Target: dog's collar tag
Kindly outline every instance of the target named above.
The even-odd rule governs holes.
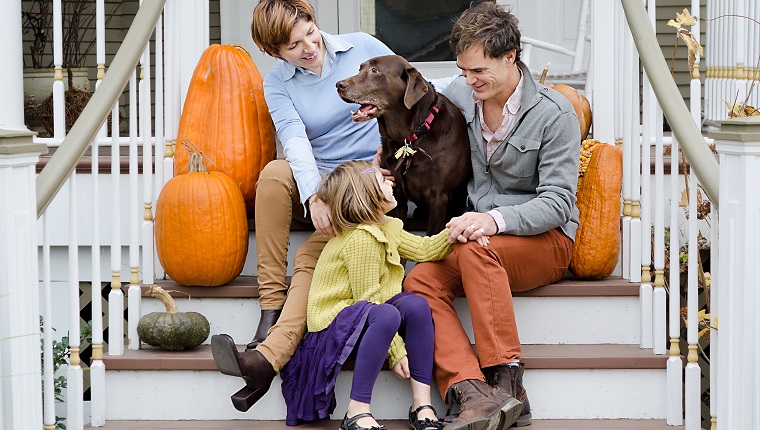
[[[394,155],[396,159],[404,158],[408,156],[413,156],[417,151],[411,147],[410,143],[412,143],[406,139],[405,138],[404,145],[398,149]]]

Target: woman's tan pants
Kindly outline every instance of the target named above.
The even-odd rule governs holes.
[[[272,310],[283,309],[278,322],[271,328],[266,339],[256,348],[272,365],[278,373],[291,357],[306,331],[306,313],[308,293],[317,260],[329,237],[314,232],[299,248],[296,253],[290,287],[286,283],[287,259],[291,222],[293,218],[310,222],[305,216],[294,177],[287,160],[274,160],[266,165],[260,174],[257,186],[255,208],[255,232],[258,262],[259,299],[262,310]]]

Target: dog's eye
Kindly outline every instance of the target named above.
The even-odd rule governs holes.
[[[371,70],[372,73],[378,73],[378,70],[374,67],[372,67]]]

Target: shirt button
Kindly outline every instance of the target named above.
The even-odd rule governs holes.
[[[525,145],[521,145],[520,149],[523,150],[525,149]]]
[[[544,92],[548,92],[548,88],[543,88],[542,91]]]

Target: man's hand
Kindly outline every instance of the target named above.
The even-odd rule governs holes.
[[[382,155],[382,145],[377,148],[375,156],[373,157],[372,164],[384,177],[385,179],[390,180],[395,187],[395,178],[392,174],[390,170],[382,168],[380,162]]]
[[[396,376],[403,380],[410,378],[410,373],[408,359],[405,355],[400,361],[393,366],[392,370]]]
[[[332,227],[329,205],[315,197],[312,199],[310,198],[308,202],[309,207],[309,211],[313,225],[314,225],[318,233],[328,236],[334,236],[335,234]]]
[[[497,234],[497,226],[495,220],[488,213],[472,212],[467,212],[461,216],[452,218],[445,226],[450,228],[449,235],[449,240],[452,244],[457,241],[464,244],[468,241],[476,241],[484,246],[488,244],[488,237]]]

